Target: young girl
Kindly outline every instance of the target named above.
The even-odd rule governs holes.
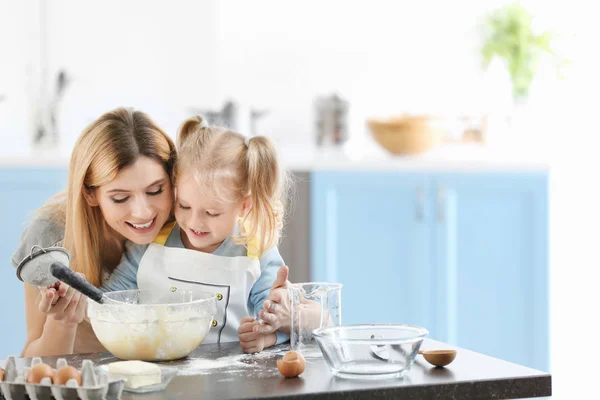
[[[136,288],[159,291],[194,290],[214,293],[217,299],[217,313],[205,343],[216,343],[239,340],[245,352],[256,352],[287,339],[287,335],[277,332],[266,333],[258,332],[258,323],[255,319],[268,297],[281,267],[284,282],[287,270],[276,246],[282,226],[283,207],[282,202],[286,181],[280,168],[272,142],[264,137],[245,138],[241,135],[221,128],[211,127],[199,116],[187,120],[182,124],[178,136],[179,153],[175,173],[176,202],[175,207],[176,222],[165,227],[152,245],[129,244],[120,265],[102,287],[106,292]]]

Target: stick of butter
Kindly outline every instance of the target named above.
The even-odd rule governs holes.
[[[108,364],[108,372],[111,377],[116,378],[122,378],[126,379],[125,386],[129,388],[136,388],[161,383],[161,373],[160,368],[156,365],[148,362],[138,361],[120,361]]]

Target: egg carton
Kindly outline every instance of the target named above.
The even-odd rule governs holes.
[[[11,356],[7,360],[4,372],[4,380],[0,382],[1,393],[0,398],[6,400],[20,400],[28,398],[32,400],[48,400],[52,399],[61,400],[120,400],[125,384],[125,379],[110,379],[105,372],[95,370],[91,360],[83,360],[81,371],[82,384],[80,387],[75,379],[71,379],[64,385],[58,385],[52,384],[49,378],[43,378],[39,384],[27,383],[26,378],[30,368],[43,362],[38,356],[32,360],[31,367],[18,370],[15,357]],[[66,358],[57,359],[56,370],[68,365]]]

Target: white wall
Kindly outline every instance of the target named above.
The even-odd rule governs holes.
[[[29,129],[28,118],[29,97],[27,91],[27,63],[29,47],[27,45],[31,39],[26,28],[26,17],[29,10],[29,4],[25,2],[14,2],[4,0],[0,2],[0,95],[5,97],[0,103],[0,140],[5,141],[10,135],[12,143],[20,147],[26,146],[28,142],[26,133]]]
[[[64,66],[73,76],[73,85],[68,92],[63,109],[64,126],[69,137],[79,134],[81,126],[104,111],[120,105],[129,105],[146,111],[170,132],[175,132],[179,123],[186,117],[189,107],[208,106],[214,102],[218,87],[215,58],[216,52],[214,5],[213,1],[125,1],[113,0],[89,3],[73,0],[53,1],[49,11],[49,61],[53,71]]]
[[[222,93],[244,99],[274,111],[260,125],[265,134],[301,143],[314,141],[313,101],[315,96],[335,92],[350,100],[350,135],[364,136],[366,117],[411,111],[449,113],[478,111],[487,100],[476,49],[475,28],[477,19],[490,3],[464,0],[449,2],[427,0],[416,2],[387,1],[353,2],[338,0],[325,1],[311,0],[299,2],[268,0],[259,1],[225,0],[219,2],[219,66]]]
[[[483,3],[475,0],[403,2],[389,0],[372,2],[316,1],[181,0],[168,2],[155,0],[101,1],[56,0],[52,1],[24,0],[22,7],[30,10],[25,19],[22,11],[18,17],[21,28],[29,37],[26,45],[35,49],[18,55],[16,65],[29,64],[33,78],[39,75],[40,55],[39,6],[46,3],[47,78],[54,79],[59,68],[65,68],[73,79],[60,110],[60,120],[64,147],[69,149],[83,127],[102,112],[118,105],[132,105],[147,111],[173,134],[191,107],[219,107],[228,98],[240,100],[247,105],[271,111],[259,123],[259,130],[281,142],[307,144],[314,142],[313,103],[315,96],[337,92],[350,101],[350,134],[364,139],[366,117],[404,112],[433,112],[442,113],[473,112],[490,105],[501,86],[485,76],[479,68],[475,38],[477,18],[496,1]],[[8,12],[4,18],[12,20]]]
[[[27,82],[39,82],[44,72],[49,80],[44,95],[49,97],[54,89],[56,74],[64,67],[72,80],[60,107],[61,149],[68,154],[76,138],[86,125],[105,111],[121,105],[132,106],[146,111],[172,134],[193,107],[209,107],[217,103],[219,82],[216,70],[216,23],[214,1],[179,0],[174,2],[133,0],[78,1],[68,0],[8,2],[3,0],[0,12],[1,40],[9,45],[5,60],[0,67],[0,94],[5,90],[4,82],[8,82],[6,104],[0,103],[0,137],[7,137],[15,129],[28,140],[30,126],[25,121],[34,111],[32,106],[22,100]],[[39,10],[42,3],[46,8],[46,35],[40,35]],[[46,42],[47,71],[42,71],[40,50],[42,41]]]
[[[568,33],[564,38],[570,45],[565,48],[571,59],[571,65],[567,71],[567,79],[552,91],[543,94],[552,101],[554,107],[549,107],[546,114],[553,125],[539,133],[540,141],[551,148],[553,156],[551,187],[551,287],[552,295],[551,302],[552,368],[555,399],[595,398],[597,374],[595,362],[586,353],[576,349],[592,345],[597,333],[598,321],[600,266],[598,252],[600,237],[598,230],[600,223],[600,191],[598,187],[600,135],[597,118],[597,95],[600,91],[600,60],[596,51],[600,29],[587,2],[579,1],[554,5],[556,22],[564,26]]]

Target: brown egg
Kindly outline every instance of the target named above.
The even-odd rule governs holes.
[[[0,381],[3,381],[4,379],[4,371],[0,366]]]
[[[54,377],[54,384],[59,385],[64,385],[71,379],[75,379],[80,387],[82,383],[82,379],[81,375],[77,369],[71,366],[66,366],[59,369],[56,373]]]
[[[294,351],[288,351],[281,360],[277,360],[277,366],[279,370],[282,375],[289,378],[296,377],[304,372],[306,363],[305,360],[301,354]]]
[[[41,363],[32,367],[29,371],[26,380],[27,383],[32,383],[39,384],[43,378],[49,377],[51,381],[53,381],[55,372],[53,368],[47,364]]]

